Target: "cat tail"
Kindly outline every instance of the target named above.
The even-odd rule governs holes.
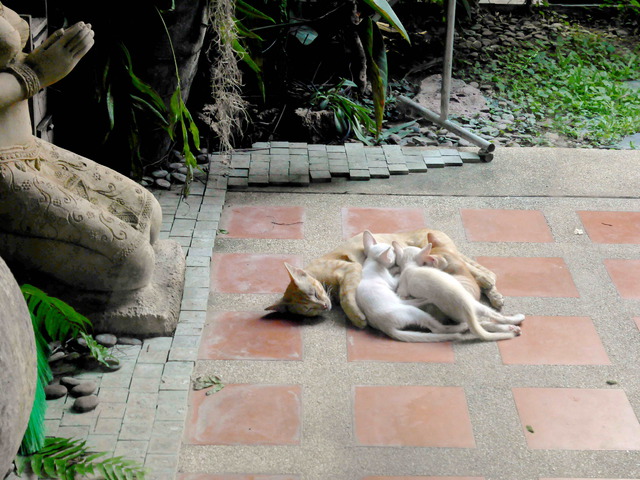
[[[403,304],[419,308],[423,307],[427,305],[434,302],[432,302],[428,300],[415,298],[410,298],[406,299],[401,299]]]
[[[427,343],[453,341],[477,338],[475,335],[468,333],[438,333],[415,331],[410,331],[395,329],[390,329],[384,332],[391,337],[400,341],[418,343],[416,342]]]
[[[456,320],[466,322],[471,332],[478,338],[485,341],[495,341],[513,338],[518,335],[518,331],[516,330],[508,332],[490,332],[484,329],[480,323],[474,307],[473,303],[469,302],[464,302],[460,306],[464,316],[464,318],[457,318]]]

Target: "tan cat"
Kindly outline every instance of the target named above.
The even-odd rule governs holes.
[[[331,308],[330,294],[336,292],[339,296],[340,305],[347,316],[356,327],[364,328],[367,324],[366,317],[356,303],[356,290],[361,279],[362,265],[365,259],[362,233],[353,237],[332,251],[312,261],[303,269],[286,264],[291,280],[282,298],[276,303],[265,309],[307,316],[318,316]],[[468,289],[481,289],[495,308],[500,309],[503,304],[502,295],[496,290],[494,273],[461,254],[451,239],[443,232],[430,229],[421,229],[417,231],[386,234],[374,234],[375,239],[379,242],[390,244],[395,241],[404,246],[426,247],[430,242],[433,246],[432,254],[437,255],[442,254],[443,258],[450,258],[452,264],[444,269],[447,273],[453,273],[460,276],[461,283]]]

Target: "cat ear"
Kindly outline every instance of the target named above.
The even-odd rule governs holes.
[[[395,253],[394,248],[390,246],[390,247],[385,250],[381,255],[380,258],[384,264],[391,266],[395,264],[396,257]]]
[[[428,242],[427,246],[420,250],[420,251],[416,256],[415,260],[418,265],[423,265],[428,263],[430,258],[433,259],[433,258],[430,254],[432,248],[432,244]]]
[[[287,310],[287,306],[286,302],[285,304],[283,299],[280,300],[280,301],[276,303],[265,308],[265,310],[270,311],[275,311],[281,313],[285,313],[289,310]]]
[[[368,254],[368,252],[371,247],[372,246],[377,244],[377,243],[371,232],[367,230],[366,229],[363,233],[363,243],[365,254]]]
[[[445,246],[443,242],[439,241],[434,234],[430,232],[430,233],[427,234],[427,242],[432,245],[433,248],[439,248]]]
[[[392,246],[396,255],[396,257],[400,258],[401,257],[403,253],[403,249],[401,245],[397,242],[396,241],[392,241]]]
[[[309,276],[303,269],[289,264],[285,262],[283,262],[289,274],[291,280],[299,287],[301,283],[306,282]]]

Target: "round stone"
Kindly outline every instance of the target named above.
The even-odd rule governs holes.
[[[96,391],[97,386],[95,382],[82,382],[71,389],[70,393],[76,397],[87,396],[92,394]]]
[[[115,346],[118,340],[116,336],[112,334],[99,334],[95,336],[95,340],[101,345],[102,345],[108,348]]]
[[[65,376],[60,379],[60,383],[64,386],[70,389],[82,383],[81,380],[75,378],[70,376]]]
[[[171,178],[173,178],[176,182],[181,183],[185,183],[186,181],[186,175],[179,173],[175,172],[171,174]]]
[[[167,177],[165,176],[169,173],[166,170],[162,169],[158,170],[156,170],[151,173],[152,176],[157,179],[160,178]]]
[[[57,399],[65,396],[68,392],[67,388],[63,385],[59,384],[52,384],[44,387],[45,396],[47,400]]]
[[[157,187],[165,189],[170,189],[171,185],[172,184],[168,181],[162,178],[158,178],[160,179],[156,179],[155,184]]]
[[[169,165],[169,168],[172,170],[177,170],[183,167],[184,165],[183,163],[179,162],[174,162]]]
[[[76,399],[73,405],[73,409],[80,413],[87,412],[91,411],[95,409],[99,403],[99,398],[95,395],[87,395],[89,396],[84,396]]]
[[[136,338],[128,337],[119,337],[117,343],[117,344],[121,345],[138,346],[142,345],[142,340]]]
[[[65,358],[67,355],[64,351],[59,351],[57,352],[52,354],[48,359],[49,363],[53,363],[61,360]]]

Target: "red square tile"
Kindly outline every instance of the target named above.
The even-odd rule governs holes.
[[[221,293],[282,293],[286,288],[289,282],[289,276],[283,262],[302,267],[302,262],[300,256],[287,255],[250,254],[239,253],[213,253],[211,265],[211,289]]]
[[[497,276],[497,289],[506,296],[533,297],[580,297],[568,267],[562,258],[526,257],[477,257],[477,262],[494,272]]]
[[[367,476],[369,477],[364,477],[360,480],[484,480],[484,477],[457,477],[445,476],[447,477],[440,476],[434,477],[436,476]]]
[[[640,244],[640,212],[593,211],[579,211],[578,213],[584,226],[586,231],[592,242],[606,244]]]
[[[640,331],[640,317],[634,317],[634,322],[635,320],[636,325]]]
[[[460,212],[467,236],[470,241],[485,242],[553,242],[553,237],[542,212],[535,210],[512,210],[490,209],[465,209]]]
[[[513,394],[528,446],[533,449],[592,450],[640,450],[640,424],[623,390],[617,389],[530,388],[513,388]]]
[[[609,365],[610,362],[591,319],[587,317],[568,317],[554,316],[544,317],[528,316],[522,326],[522,335],[507,342],[497,342],[504,364],[543,365]]]
[[[640,299],[640,260],[606,259],[604,264],[617,290],[622,297],[628,299]]]
[[[356,208],[346,207],[342,209],[342,224],[343,238],[350,238],[360,233],[366,229],[374,233],[388,233],[418,230],[416,229],[425,228],[426,224],[422,209],[406,208]]]
[[[348,361],[371,361],[394,362],[420,362],[443,363],[454,363],[453,345],[449,342],[429,343],[407,343],[394,340],[380,332],[370,329],[362,330],[349,327],[347,331]]]
[[[219,474],[197,473],[183,473],[178,475],[177,479],[180,480],[299,480],[300,476],[284,475],[265,475],[243,474]]]
[[[295,324],[287,320],[269,319],[264,319],[264,312],[226,312],[215,314],[211,322],[206,325],[203,331],[200,343],[199,358],[211,360],[302,360],[302,342],[299,323]]]
[[[303,239],[304,213],[304,207],[262,206],[232,206],[224,209],[221,216],[220,227],[228,232],[224,236],[230,238],[253,238],[276,239]]]
[[[461,387],[405,386],[359,386],[355,388],[354,408],[355,430],[356,441],[361,445],[398,446],[448,447],[455,448],[474,448],[475,444],[464,391]]]
[[[184,443],[199,445],[296,445],[300,443],[301,433],[301,387],[297,385],[258,385],[237,384],[225,386],[221,391],[207,396],[205,390],[191,392],[189,412],[184,437]]]

